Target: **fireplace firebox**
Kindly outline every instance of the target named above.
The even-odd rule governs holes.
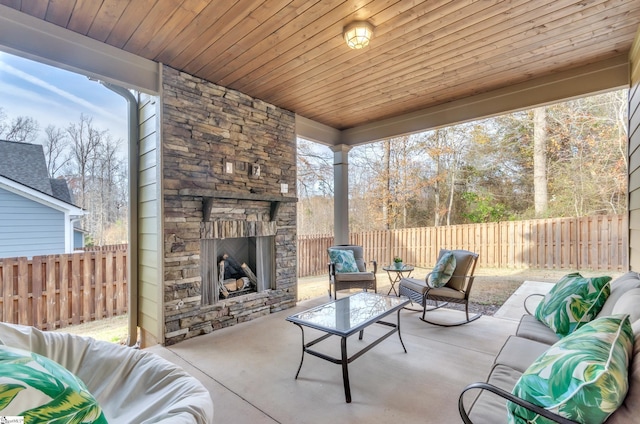
[[[200,260],[202,277],[202,305],[208,305],[214,304],[222,300],[275,288],[276,260],[275,234],[269,234],[271,225],[263,226],[258,235],[247,237],[217,237],[201,239],[201,256]],[[248,225],[245,222],[229,226],[228,222],[222,223],[210,223],[215,229],[207,234],[220,234],[219,228],[235,228],[232,233],[245,234],[244,228]]]

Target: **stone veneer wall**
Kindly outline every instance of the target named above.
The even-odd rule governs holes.
[[[163,70],[162,165],[163,169],[164,227],[164,290],[165,344],[170,345],[182,340],[294,306],[297,298],[296,259],[296,202],[281,203],[276,216],[276,285],[273,289],[225,300],[209,306],[201,306],[200,238],[206,238],[203,211],[203,198],[214,197],[209,219],[215,221],[235,220],[266,221],[270,219],[270,201],[255,200],[256,196],[280,196],[280,183],[288,183],[290,197],[296,194],[296,143],[294,114],[248,96],[165,66]],[[215,198],[217,192],[253,195],[253,200]],[[257,178],[250,176],[251,164],[261,165],[261,176]],[[224,172],[225,162],[233,162],[234,171],[231,175]]]

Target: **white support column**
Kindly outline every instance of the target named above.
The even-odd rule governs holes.
[[[330,147],[334,153],[334,244],[349,244],[349,202],[348,197],[349,193],[348,176],[348,153],[351,149],[351,146],[342,144]]]

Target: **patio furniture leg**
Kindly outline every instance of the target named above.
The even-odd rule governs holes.
[[[343,381],[345,393],[346,402],[351,404],[351,396],[349,379],[348,370],[348,363],[349,361],[347,355],[347,338],[342,336],[341,341],[341,353],[342,361],[341,361],[343,377]]]
[[[301,360],[297,371],[295,377],[295,379],[297,379],[303,363],[305,351],[304,331],[302,326],[295,324],[301,329],[302,335],[302,345]]]
[[[400,325],[400,310],[398,310],[397,315],[397,331],[400,341],[405,353],[407,353],[407,351],[401,336]]]

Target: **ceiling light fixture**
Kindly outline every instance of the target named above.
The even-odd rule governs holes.
[[[348,46],[353,49],[360,49],[366,47],[369,43],[372,37],[374,28],[373,25],[366,21],[355,21],[345,26],[343,32],[344,38]]]

